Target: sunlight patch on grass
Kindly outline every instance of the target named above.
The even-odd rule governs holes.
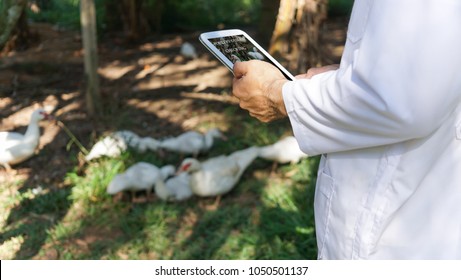
[[[9,260],[13,259],[16,255],[16,253],[20,250],[21,246],[24,242],[24,238],[21,236],[15,236],[3,242],[0,246],[0,259],[3,260]]]
[[[82,222],[81,224],[81,220],[77,219],[74,219],[70,222],[68,218],[64,221],[59,223],[51,229],[47,231],[48,237],[48,241],[59,240],[64,240],[78,233],[81,228]]]
[[[6,227],[5,226],[11,210],[15,205],[19,205],[20,202],[17,200],[21,197],[17,195],[18,189],[24,184],[25,180],[21,179],[16,181],[12,183],[8,183],[0,185],[0,207],[3,209],[0,212],[0,228]]]
[[[274,180],[270,180],[265,192],[263,195],[263,200],[264,204],[268,207],[280,207],[285,210],[290,211],[296,211],[297,208],[292,199],[292,195],[291,188],[294,187],[288,183],[290,183],[283,180],[275,179]]]

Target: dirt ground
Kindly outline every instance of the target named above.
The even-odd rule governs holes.
[[[224,111],[231,104],[237,104],[231,95],[231,73],[210,55],[200,44],[197,39],[199,32],[192,34],[172,34],[149,38],[140,44],[125,45],[121,35],[101,36],[99,43],[99,69],[104,116],[99,119],[91,119],[86,113],[83,93],[83,83],[82,42],[78,32],[57,30],[50,24],[34,23],[30,27],[39,34],[40,41],[28,50],[10,53],[0,59],[0,131],[14,131],[25,132],[30,115],[35,108],[44,107],[64,123],[87,149],[99,137],[105,133],[122,128],[131,130],[142,136],[149,136],[159,138],[178,134],[189,129],[203,129],[200,124],[212,121],[227,130],[236,128],[227,127]],[[0,183],[26,182],[23,187],[32,188],[42,185],[58,188],[62,187],[64,175],[76,165],[69,153],[77,153],[75,144],[70,151],[68,147],[70,139],[58,125],[48,122],[41,122],[42,134],[40,139],[39,152],[36,156],[14,167],[16,174],[8,174],[0,167]],[[327,23],[323,31],[323,44],[325,48],[325,62],[330,63],[337,63],[341,54],[346,25],[343,19]],[[188,41],[196,47],[199,57],[195,59],[184,58],[179,52],[181,44]],[[234,110],[239,114],[247,114],[241,110]]]

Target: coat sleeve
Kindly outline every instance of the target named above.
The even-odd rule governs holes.
[[[355,4],[348,32],[348,37],[339,70],[316,75],[312,78],[287,82],[283,88],[284,101],[293,130],[302,150],[311,155],[365,148],[395,143],[426,136],[433,132],[454,110],[461,99],[461,1],[451,0],[407,0],[369,1],[369,9],[356,7],[358,0]],[[358,19],[364,19],[361,26],[353,23]]]

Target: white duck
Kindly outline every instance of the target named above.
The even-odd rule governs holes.
[[[104,156],[111,157],[116,157],[122,154],[122,152],[126,151],[128,147],[126,143],[122,137],[115,135],[117,134],[113,134],[105,137],[94,144],[90,151],[85,157],[85,161],[90,161]]]
[[[35,152],[39,143],[40,134],[39,121],[46,119],[50,119],[52,117],[43,109],[41,108],[34,111],[31,116],[30,121],[25,134],[14,132],[0,132],[0,164],[4,166],[7,170],[11,170],[11,165],[20,163],[30,158]]]
[[[187,172],[183,172],[166,180],[166,182],[161,181],[157,181],[155,185],[155,192],[158,197],[164,201],[183,201],[188,199],[193,196],[193,193],[190,186],[190,176]]]
[[[182,44],[180,50],[181,55],[187,58],[191,58],[194,59],[198,57],[197,53],[196,52],[195,48],[191,43],[187,42],[186,42]]]
[[[214,143],[214,139],[217,138],[226,139],[219,129],[214,128],[209,130],[204,134],[200,133],[196,131],[189,131],[182,134],[176,137],[166,139],[160,142],[158,146],[163,149],[170,151],[177,152],[183,154],[194,155],[192,156],[197,157],[199,153],[208,151],[212,147]]]
[[[99,158],[103,156],[111,157],[115,157],[119,156],[130,147],[142,153],[148,150],[156,151],[158,147],[159,141],[153,138],[149,137],[139,137],[136,133],[126,130],[122,130],[113,133],[107,136],[95,143],[89,153],[85,156],[86,161],[90,161],[94,159]]]
[[[141,137],[135,133],[131,131],[125,130],[121,130],[123,131],[118,131],[114,133],[116,135],[121,137],[125,142],[128,146],[142,153],[148,150],[156,151],[158,147],[159,141],[151,137]]]
[[[302,159],[308,157],[308,155],[301,151],[298,144],[297,139],[293,136],[288,136],[278,141],[273,144],[261,147],[259,151],[259,157],[267,160],[272,161],[283,164],[285,163],[289,163],[293,164],[297,163]]]
[[[227,156],[221,156],[209,159],[203,162],[199,162],[197,159],[189,158],[184,159],[179,168],[179,172],[187,172],[191,175],[190,182],[191,188],[193,193],[199,196],[205,197],[222,195],[230,191],[237,184],[246,168],[252,163],[259,153],[259,147],[251,147],[246,149],[235,152]]]
[[[248,55],[254,59],[260,60],[264,60],[264,56],[259,52],[258,51],[255,47],[253,47],[253,51],[248,52]]]
[[[231,60],[233,63],[240,62],[241,62],[241,59],[237,56],[234,54],[231,55]]]
[[[149,196],[155,184],[159,181],[163,181],[169,176],[175,174],[175,168],[171,165],[167,165],[161,168],[149,163],[145,162],[138,162],[130,167],[124,172],[115,176],[109,184],[107,188],[107,193],[111,195],[124,191],[130,191],[133,193],[137,191],[146,191]]]

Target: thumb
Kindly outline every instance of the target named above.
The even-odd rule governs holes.
[[[235,78],[239,79],[246,75],[248,71],[248,67],[247,62],[237,62],[234,64],[233,71]]]

